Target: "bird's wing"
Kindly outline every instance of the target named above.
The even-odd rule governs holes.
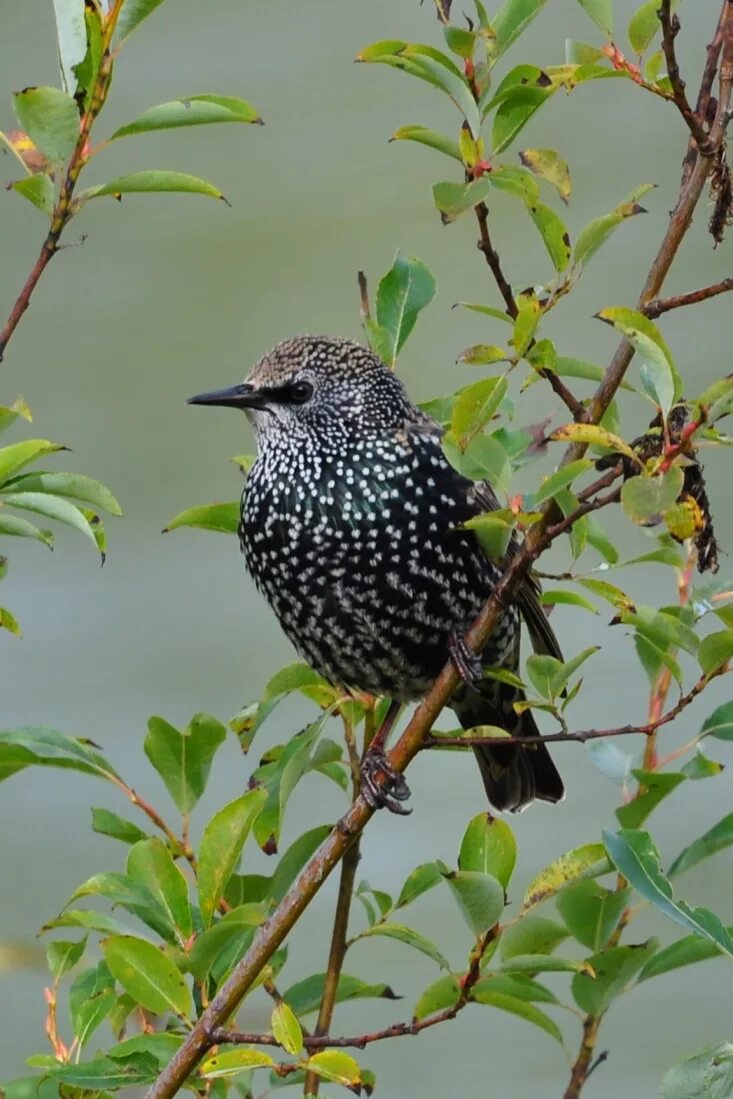
[[[531,572],[526,575],[519,588],[516,601],[529,632],[533,648],[535,652],[552,656],[559,660],[563,660],[562,651],[540,600],[541,586],[536,576]],[[473,484],[474,498],[482,511],[490,511],[499,509],[500,503],[490,483],[484,481]],[[513,533],[505,559],[505,564],[518,552],[521,546],[519,538]]]

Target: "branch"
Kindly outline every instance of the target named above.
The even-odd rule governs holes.
[[[419,1034],[424,1030],[452,1019],[469,1004],[472,990],[481,975],[481,962],[488,947],[497,936],[499,929],[498,923],[488,930],[480,939],[471,954],[468,971],[462,981],[459,997],[452,1006],[421,1019],[408,1022],[400,1022],[379,1030],[355,1036],[344,1037],[325,1034],[303,1037],[303,1044],[306,1050],[352,1047],[363,1049],[370,1044],[387,1039]],[[217,1027],[212,1034],[213,1044],[235,1044],[278,1046],[277,1042],[273,1035],[242,1032]]]
[[[212,1000],[185,1041],[148,1092],[148,1099],[170,1099],[194,1070],[212,1044],[217,1029],[229,1019],[261,971],[319,891],[323,883],[370,820],[374,812],[360,795],[301,873],[281,903],[260,928],[252,944]],[[471,650],[481,652],[536,558],[552,542],[546,531],[559,518],[557,506],[551,501],[543,507],[542,517],[528,532],[524,545],[508,564],[493,593],[465,638]],[[684,182],[660,247],[641,292],[639,309],[659,295],[665,278],[681,244],[710,173],[713,157],[697,157],[688,179]],[[389,754],[389,763],[398,772],[404,771],[420,750],[423,741],[460,682],[452,661],[447,662]],[[717,110],[710,132],[711,141],[719,148],[723,140],[733,84],[733,35],[730,28],[733,5],[725,0],[720,33],[725,42]],[[635,352],[629,343],[623,340],[609,364],[593,398],[583,416],[584,422],[597,423],[615,395]],[[563,458],[563,465],[583,456],[588,446],[578,442],[568,447]]]
[[[639,725],[628,724],[612,728],[583,730],[573,733],[560,732],[555,734],[530,736],[485,737],[468,735],[453,737],[436,734],[427,734],[422,748],[456,747],[485,745],[494,746],[503,746],[540,744],[572,742],[584,743],[591,740],[630,735],[644,735],[650,738],[659,728],[674,721],[699,695],[708,685],[712,679],[724,673],[720,669],[711,674],[701,676],[689,691],[681,696],[675,706],[660,716],[651,716],[647,723]]]
[[[488,225],[488,206],[483,202],[474,207],[479,227],[480,238],[477,246],[484,256],[506,305],[506,312],[514,320],[518,314],[518,309],[511,285],[504,274],[500,258],[491,240]],[[538,373],[549,382],[550,386],[571,412],[575,420],[579,420],[585,412],[585,407],[553,371],[540,369]]]
[[[662,28],[662,48],[665,58],[674,102],[687,125],[701,155],[705,157],[713,156],[716,147],[704,126],[704,119],[693,110],[687,98],[685,82],[681,76],[676,55],[675,40],[680,30],[680,22],[677,14],[671,12],[671,0],[662,0],[658,15]]]
[[[643,309],[644,314],[652,320],[665,313],[689,305],[697,304],[708,299],[733,290],[733,278],[725,278],[719,282],[700,289],[683,294],[672,296],[667,298],[650,301]]]
[[[49,262],[59,249],[59,241],[65,229],[75,212],[72,201],[74,190],[80,174],[88,159],[88,139],[94,122],[105,102],[112,76],[113,60],[111,49],[112,39],[124,0],[115,0],[106,18],[102,41],[102,59],[88,108],[81,117],[79,135],[74,149],[68,162],[66,174],[61,184],[58,197],[51,218],[51,224],[38,256],[0,334],[0,362],[3,361],[5,350],[30,302],[33,293]]]

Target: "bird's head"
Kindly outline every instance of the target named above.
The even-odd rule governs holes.
[[[288,437],[296,439],[311,435],[337,440],[355,434],[363,434],[400,426],[419,415],[407,396],[399,379],[367,348],[349,339],[312,336],[299,336],[279,343],[260,359],[244,382],[229,388],[200,394],[189,399],[190,404],[227,406],[243,410],[252,422],[260,443],[266,445],[268,441]]]

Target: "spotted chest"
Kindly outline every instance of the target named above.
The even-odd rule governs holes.
[[[498,569],[482,555],[471,534],[458,528],[476,511],[468,483],[447,464],[436,433],[409,429],[355,440],[330,450],[320,440],[317,448],[309,439],[284,440],[262,453],[250,472],[243,497],[240,540],[246,563],[260,591],[272,606],[284,630],[302,656],[330,681],[407,701],[423,694],[446,659],[448,638],[453,631],[465,631],[498,581]],[[506,613],[485,654],[486,663],[515,664],[519,619],[512,609]]]

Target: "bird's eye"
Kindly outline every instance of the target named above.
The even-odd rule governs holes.
[[[310,382],[304,381],[293,383],[289,390],[289,397],[292,402],[298,404],[302,404],[306,402],[312,397],[314,390],[313,386]]]

